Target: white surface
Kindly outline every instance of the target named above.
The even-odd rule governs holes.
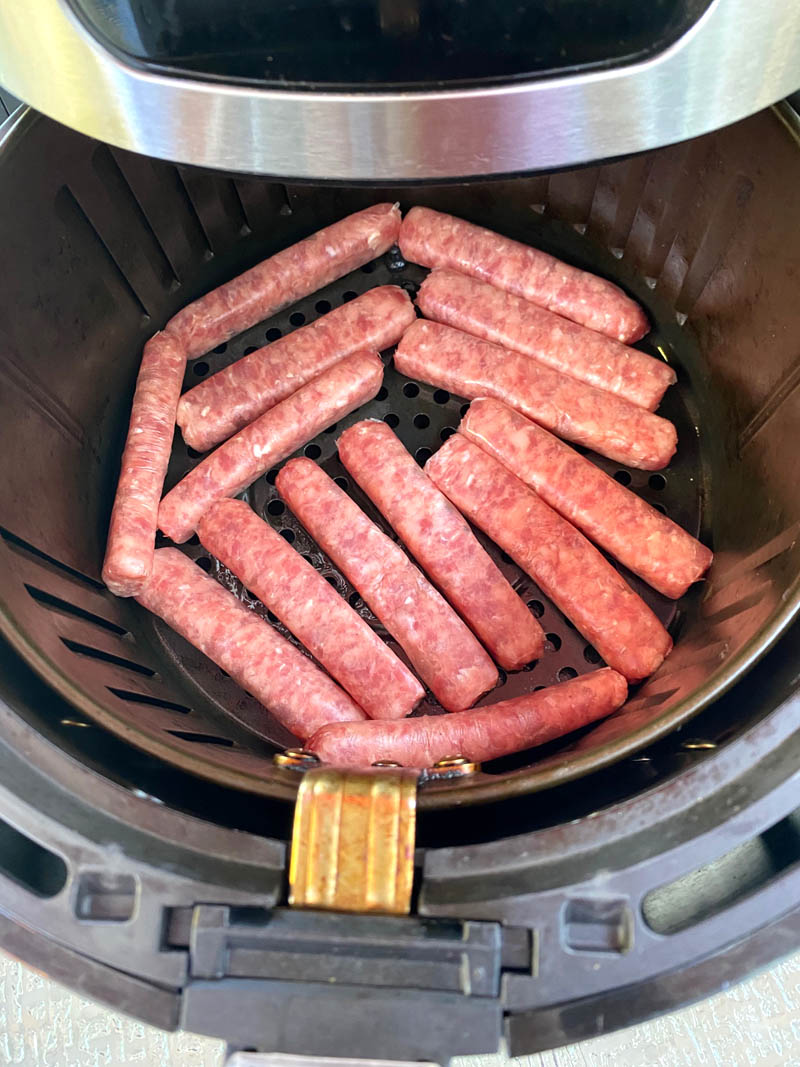
[[[508,1061],[493,1056],[456,1060],[453,1067],[501,1067],[506,1061],[522,1067],[760,1067],[800,1067],[800,954],[745,983],[700,1004],[630,1029],[544,1054]],[[27,1067],[221,1067],[222,1043],[186,1034],[167,1034],[107,1010],[72,993],[5,956],[0,956],[0,1064]]]

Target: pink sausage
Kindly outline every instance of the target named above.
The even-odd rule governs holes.
[[[343,433],[338,442],[339,455],[345,467],[386,518],[409,550],[503,668],[515,671],[540,656],[545,645],[542,628],[479,543],[462,516],[421,469],[390,428],[383,422],[369,420],[357,423]]]
[[[558,435],[624,464],[649,470],[659,469],[667,465],[676,449],[677,435],[672,423],[620,397],[595,388],[524,356],[438,323],[418,319],[406,332],[395,354],[395,364],[400,373],[450,391],[471,400],[485,395],[500,399]]]
[[[426,317],[531,357],[561,372],[598,388],[618,395],[650,411],[657,408],[667,388],[677,380],[674,370],[666,363],[484,282],[449,269],[438,269],[429,274],[420,289],[416,302]]]
[[[135,598],[141,605],[160,618],[233,678],[235,682],[259,701],[293,734],[303,740],[328,723],[365,719],[363,711],[325,674],[306,657],[177,549],[165,548],[155,551],[152,574]]]
[[[470,706],[499,680],[496,668],[468,628],[407,557],[314,462],[306,459],[293,459],[279,472],[276,484],[281,495],[317,543],[355,587],[370,608],[405,651],[416,671],[446,710],[459,711]]]
[[[626,344],[638,340],[648,331],[649,325],[642,309],[614,284],[593,274],[579,270],[537,249],[461,219],[423,207],[413,207],[403,219],[398,240],[404,258],[427,267],[448,267],[479,279]]]
[[[185,393],[178,404],[177,421],[187,445],[199,451],[206,451],[239,430],[342,358],[360,351],[380,351],[397,342],[416,316],[407,292],[397,286],[381,286],[334,310],[311,323],[237,361]]]
[[[159,528],[175,542],[182,543],[191,536],[204,512],[217,500],[236,495],[267,471],[326,428],[374,397],[380,388],[384,367],[377,354],[361,353],[345,358],[307,384],[227,441],[185,476],[162,500],[158,515]]]
[[[144,347],[133,403],[129,427],[111,519],[102,576],[107,587],[118,596],[135,596],[151,572],[157,524],[158,509],[172,445],[175,415],[186,365],[186,355],[181,345],[167,334],[158,333]]]
[[[419,682],[369,626],[313,567],[242,500],[224,500],[213,505],[200,521],[198,532],[202,544],[227,567],[272,611],[366,712],[374,718],[399,718],[408,715],[425,694]]]
[[[422,716],[399,722],[336,723],[322,728],[305,745],[327,763],[343,766],[367,767],[380,760],[393,761],[409,767],[427,768],[444,758],[460,755],[477,762],[484,762],[546,743],[607,716],[622,706],[628,696],[625,678],[609,668],[604,668],[530,694],[448,716]]]
[[[601,547],[660,592],[671,598],[678,598],[707,571],[713,559],[711,551],[676,524],[554,436],[499,401],[487,398],[473,401],[459,431],[477,444],[533,489],[551,506]]]
[[[195,358],[295,302],[338,279],[384,253],[397,241],[401,214],[397,204],[382,203],[352,214],[268,258],[246,272],[188,305],[172,318],[165,328],[169,333],[182,339],[189,359]]]
[[[651,610],[585,537],[489,454],[457,433],[428,462],[425,470],[452,502],[515,560],[597,650],[607,664],[632,681],[641,680],[656,670],[672,647],[672,639]]]

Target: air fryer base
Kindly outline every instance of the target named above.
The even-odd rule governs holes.
[[[0,877],[0,943],[8,951],[85,994],[164,1029],[182,1027],[228,1040],[233,1047],[307,1054],[448,1061],[452,1055],[496,1051],[504,1037],[511,1055],[522,1055],[602,1033],[707,996],[800,944],[800,823],[796,812],[800,758],[800,695],[795,691],[800,629],[795,626],[742,683],[693,721],[691,738],[679,734],[638,756],[644,779],[671,760],[673,775],[632,799],[605,806],[613,768],[593,777],[599,811],[560,826],[509,836],[521,814],[508,802],[480,808],[499,838],[482,844],[443,848],[425,846],[436,813],[422,814],[418,908],[391,953],[391,977],[385,986],[360,965],[375,967],[375,949],[364,950],[363,933],[351,917],[335,916],[337,930],[308,928],[319,916],[282,910],[285,824],[278,804],[257,810],[265,836],[216,827],[91,771],[8,710],[42,696],[24,664],[5,656],[0,731],[0,799],[6,844]],[[703,742],[744,701],[758,703],[764,718],[722,749]],[[355,968],[310,1007],[318,976],[329,968],[332,939]],[[453,946],[483,972],[484,985],[464,986],[462,965],[453,966]],[[27,866],[28,887],[15,883],[14,854],[33,849],[38,861]],[[370,935],[391,946],[398,920],[372,918]],[[304,953],[292,956],[292,923],[303,924]],[[335,1033],[317,1022],[322,1003],[335,1026]],[[683,884],[666,893],[662,887],[689,874]]]

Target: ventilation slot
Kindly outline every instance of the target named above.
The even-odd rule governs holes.
[[[40,550],[28,542],[0,526],[0,536],[13,549],[20,550],[53,567],[62,573],[80,581],[94,590],[104,591],[105,587],[101,583]]]
[[[108,686],[107,689],[114,695],[120,699],[130,703],[160,708],[182,714],[190,714],[192,709],[186,706],[161,698],[119,688]]]
[[[0,819],[0,871],[15,882],[30,892],[41,898],[50,898],[62,891],[67,879],[67,868],[63,859],[21,833]]]
[[[674,881],[651,891],[643,898],[642,911],[646,924],[658,934],[667,935],[684,930],[730,907],[768,884],[800,860],[800,807],[788,816],[758,836],[734,848],[712,863],[702,866]]]
[[[37,602],[51,610],[72,616],[94,625],[118,636],[125,636],[128,631],[115,623],[105,619],[34,586],[25,583],[25,587],[31,597]]]
[[[149,677],[155,676],[155,671],[150,668],[127,659],[61,636],[61,640],[68,649],[76,654],[85,656],[121,667]]]
[[[190,742],[215,745],[225,747],[234,747],[234,742],[229,739],[213,735],[190,732],[175,730],[168,730],[166,732],[180,739]]]

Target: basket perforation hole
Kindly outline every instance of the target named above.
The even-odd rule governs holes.
[[[330,574],[325,576],[325,580],[334,588],[338,588],[338,584],[337,580],[335,576]]]
[[[425,413],[418,413],[414,418],[413,423],[416,428],[422,430],[427,428],[430,424],[430,419]]]
[[[667,509],[665,505],[659,502],[652,504],[653,508],[658,511],[662,514],[667,515]]]
[[[345,303],[353,300],[357,298],[358,294],[352,290],[344,291],[342,298]]]
[[[266,340],[269,342],[273,342],[279,340],[282,336],[282,331],[276,327],[272,327],[266,331]]]
[[[349,482],[347,478],[343,476],[337,476],[334,480],[336,485],[341,489],[347,491],[349,487]]]
[[[198,459],[204,454],[189,446],[187,446],[186,450],[189,457],[193,459]]]
[[[176,730],[168,730],[167,733],[185,741],[202,744],[208,744],[223,747],[234,747],[234,742],[229,739],[215,735]]]
[[[267,483],[274,486],[279,472],[277,468],[275,468],[266,473],[266,477]]]
[[[194,364],[192,369],[195,376],[201,377],[207,374],[210,368],[208,363],[204,361],[199,361]]]
[[[268,610],[267,613],[268,620],[271,624],[275,625],[279,624],[279,620],[277,616],[270,610]]]
[[[461,406],[460,411],[460,415],[462,418],[466,416],[470,406],[469,403],[466,403]]]
[[[332,306],[329,301],[323,299],[316,302],[315,309],[318,314],[325,314],[330,311]]]
[[[383,421],[392,429],[396,428],[399,424],[400,420],[398,415],[394,413],[388,413],[383,417]]]
[[[407,382],[403,387],[403,394],[408,398],[414,398],[418,396],[420,391],[419,386],[413,382]]]
[[[562,643],[561,637],[558,634],[550,632],[552,633],[546,633],[546,650],[556,652],[560,650]]]
[[[373,273],[375,269],[375,265],[372,261],[368,263],[364,264],[361,268],[362,273],[369,274]]]
[[[301,312],[297,311],[292,313],[289,317],[289,321],[291,325],[295,327],[299,327],[303,325],[306,320],[305,315]]]
[[[586,662],[595,665],[602,663],[602,658],[593,646],[587,644],[583,651],[583,655]]]
[[[433,454],[430,448],[423,446],[416,450],[415,457],[416,462],[421,466],[423,466]]]
[[[613,476],[618,483],[626,487],[630,485],[632,480],[631,475],[627,470],[617,470]]]
[[[527,602],[528,608],[537,619],[542,617],[544,613],[544,606],[542,602],[536,599],[532,599]]]
[[[385,401],[388,397],[388,391],[386,387],[382,386],[377,393],[376,398],[379,401]]]
[[[578,675],[578,671],[569,666],[564,666],[558,670],[557,675],[558,682],[562,682],[576,678]]]
[[[334,423],[334,424],[326,428],[323,432],[329,435],[333,434],[337,431],[338,427],[338,423]]]
[[[243,354],[245,357],[250,355],[258,351],[259,351],[259,346],[251,345],[244,348]]]
[[[196,564],[204,571],[207,573],[210,573],[212,566],[212,562],[210,558],[205,556],[201,556],[195,560]]]
[[[296,538],[295,532],[289,528],[285,528],[280,530],[280,535],[290,544],[294,542]]]
[[[224,354],[227,349],[227,341],[222,343],[212,350],[216,354]]]
[[[662,474],[656,473],[650,476],[648,480],[648,484],[651,489],[657,491],[665,490],[667,483],[666,479]]]
[[[450,393],[442,389],[436,389],[433,394],[434,402],[440,405],[446,405],[450,400]]]
[[[348,597],[348,602],[354,609],[360,606],[362,602],[359,593],[355,592],[350,593]]]
[[[319,445],[312,443],[305,447],[304,454],[307,458],[314,460],[318,459],[320,456],[322,451]]]
[[[267,506],[267,512],[273,516],[281,516],[286,510],[284,502],[278,499],[272,499]]]
[[[455,428],[450,426],[446,426],[441,430],[440,435],[440,440],[443,442],[447,440],[454,434],[457,432]]]

